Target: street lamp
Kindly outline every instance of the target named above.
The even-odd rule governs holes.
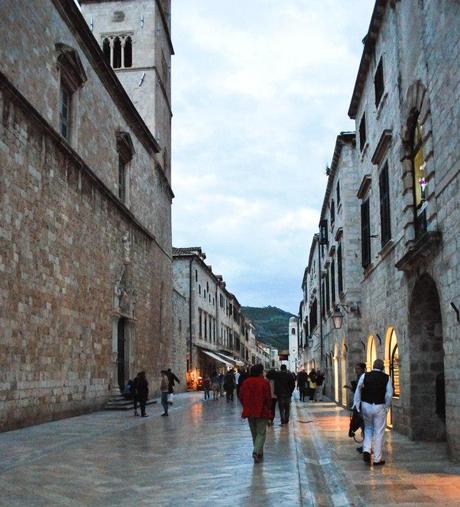
[[[332,317],[333,322],[334,326],[334,329],[340,329],[342,328],[343,318],[344,316],[340,309],[338,305],[336,305]]]

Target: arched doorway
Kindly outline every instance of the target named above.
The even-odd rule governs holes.
[[[347,379],[347,348],[345,342],[345,336],[342,340],[341,351],[341,377],[342,401],[342,405],[347,406],[347,390],[344,386],[348,384]]]
[[[127,330],[127,318],[122,317],[118,320],[117,333],[117,367],[118,385],[122,393],[125,387],[127,378],[126,377],[127,370],[125,365],[127,360],[126,347],[127,342],[126,338]]]
[[[367,349],[367,357],[366,362],[367,368],[368,370],[372,370],[373,364],[375,360],[376,358],[377,360],[377,351],[375,339],[371,334],[368,338]]]
[[[400,394],[400,374],[399,351],[398,339],[394,328],[391,327],[387,330],[385,342],[385,372],[391,376],[393,392],[393,398],[399,398]],[[393,424],[393,411],[391,406],[387,418],[387,423],[391,428]]]
[[[334,347],[333,356],[333,371],[334,379],[333,377],[334,385],[334,398],[337,403],[339,403],[339,367],[338,348],[338,344],[336,343]]]
[[[429,274],[423,274],[417,281],[412,292],[409,310],[409,329],[410,373],[410,413],[411,417],[410,430],[411,439],[436,441],[445,439],[445,397],[444,374],[444,358],[441,313],[438,292],[435,283]]]

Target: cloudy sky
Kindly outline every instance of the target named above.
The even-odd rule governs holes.
[[[173,246],[202,246],[215,274],[221,274],[242,305],[257,306],[273,305],[297,314],[301,294],[300,286],[307,259],[312,236],[316,232],[326,183],[325,166],[331,162],[336,136],[340,131],[355,129],[347,113],[362,50],[362,39],[367,31],[374,2],[370,0],[173,0],[173,41],[176,54],[173,58],[173,188],[176,196],[173,205]]]

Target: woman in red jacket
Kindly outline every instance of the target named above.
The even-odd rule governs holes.
[[[251,432],[253,441],[253,458],[255,463],[259,463],[263,457],[263,451],[266,435],[266,429],[268,422],[272,416],[271,407],[272,401],[269,381],[263,377],[263,364],[258,364],[251,367],[250,377],[246,379],[240,388],[240,399],[243,405],[242,418],[247,418]]]

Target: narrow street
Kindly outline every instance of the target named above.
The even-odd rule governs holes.
[[[274,428],[268,428],[264,462],[255,466],[252,461],[250,435],[246,422],[240,419],[240,407],[237,402],[227,403],[224,398],[203,402],[201,392],[177,395],[168,418],[160,417],[160,404],[149,407],[150,418],[136,418],[130,413],[100,412],[0,434],[0,506],[129,506],[134,505],[171,506],[194,505],[308,506],[458,505],[460,500],[460,467],[449,461],[443,445],[415,443],[395,433],[387,433],[386,466],[375,470],[367,468],[355,450],[356,445],[347,435],[348,416],[345,411],[328,402],[312,404],[293,403],[292,421],[288,428],[279,426],[277,417]]]

